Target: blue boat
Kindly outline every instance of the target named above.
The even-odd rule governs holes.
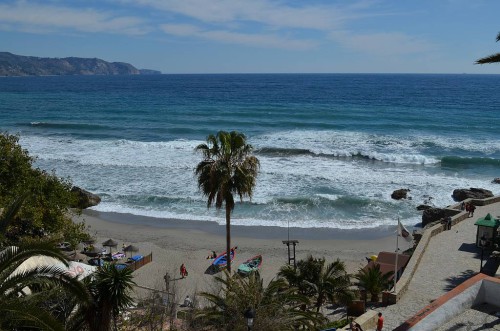
[[[212,263],[212,265],[218,268],[222,268],[226,267],[227,263],[226,251],[220,254],[220,255],[216,257]],[[230,256],[232,262],[233,261],[235,256],[235,248],[232,248],[230,252]]]

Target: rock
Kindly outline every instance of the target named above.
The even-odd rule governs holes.
[[[75,195],[77,200],[74,205],[70,207],[84,209],[89,207],[94,206],[100,203],[101,199],[99,196],[78,187],[74,186],[71,190]]]
[[[438,221],[441,219],[444,219],[447,215],[448,217],[447,211],[444,209],[431,207],[431,208],[424,210],[422,217],[422,225],[424,228],[427,224]]]
[[[492,183],[500,184],[500,177],[496,177],[498,178],[493,179]]]
[[[407,199],[407,193],[411,191],[408,189],[397,189],[399,190],[395,190],[391,195],[391,198],[397,200],[403,199]]]
[[[428,205],[422,204],[424,205],[420,205],[415,208],[420,211],[425,210],[432,208],[434,207]]]
[[[462,201],[469,198],[474,199],[482,199],[489,198],[494,196],[492,192],[488,190],[479,188],[472,188],[468,189],[455,189],[453,192],[452,196],[455,201]]]

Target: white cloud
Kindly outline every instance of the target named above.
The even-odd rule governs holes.
[[[276,28],[296,28],[322,30],[328,30],[337,26],[349,16],[352,17],[353,13],[347,13],[342,9],[338,7],[330,5],[313,5],[303,4],[299,6],[286,5],[283,1],[255,0],[208,0],[119,0],[122,2],[150,7],[167,12],[178,14],[207,23],[255,22]]]
[[[161,27],[164,32],[172,35],[186,37],[188,36],[221,42],[235,44],[239,44],[251,46],[299,50],[305,50],[310,49],[316,46],[315,42],[308,40],[301,40],[286,38],[272,34],[254,34],[234,32],[223,30],[203,30],[203,29],[193,25],[181,24],[163,24]]]
[[[51,31],[63,29],[67,29],[85,32],[97,32],[114,33],[132,35],[139,35],[147,33],[148,29],[144,27],[144,22],[140,19],[135,17],[127,16],[118,17],[110,13],[88,9],[80,9],[47,5],[41,5],[24,1],[19,1],[12,4],[0,4],[0,22],[2,26],[25,31],[41,29]]]
[[[375,55],[394,55],[411,54],[427,52],[435,48],[432,44],[423,39],[396,32],[359,34],[347,31],[330,32],[330,38],[336,42],[349,49]]]

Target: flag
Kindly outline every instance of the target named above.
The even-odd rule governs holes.
[[[398,220],[398,235],[402,237],[407,241],[410,242],[413,240],[413,237],[410,232],[406,229],[402,223]]]

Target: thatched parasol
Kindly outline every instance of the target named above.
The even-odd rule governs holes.
[[[138,252],[139,250],[139,248],[133,245],[130,245],[126,247],[122,250],[125,252]]]
[[[109,239],[102,243],[103,248],[104,247],[110,247],[110,249],[109,253],[111,253],[111,247],[117,247],[118,244],[119,243],[111,239]]]
[[[85,261],[87,260],[87,256],[83,254],[76,252],[70,252],[72,253],[68,254],[68,259],[72,261]]]

